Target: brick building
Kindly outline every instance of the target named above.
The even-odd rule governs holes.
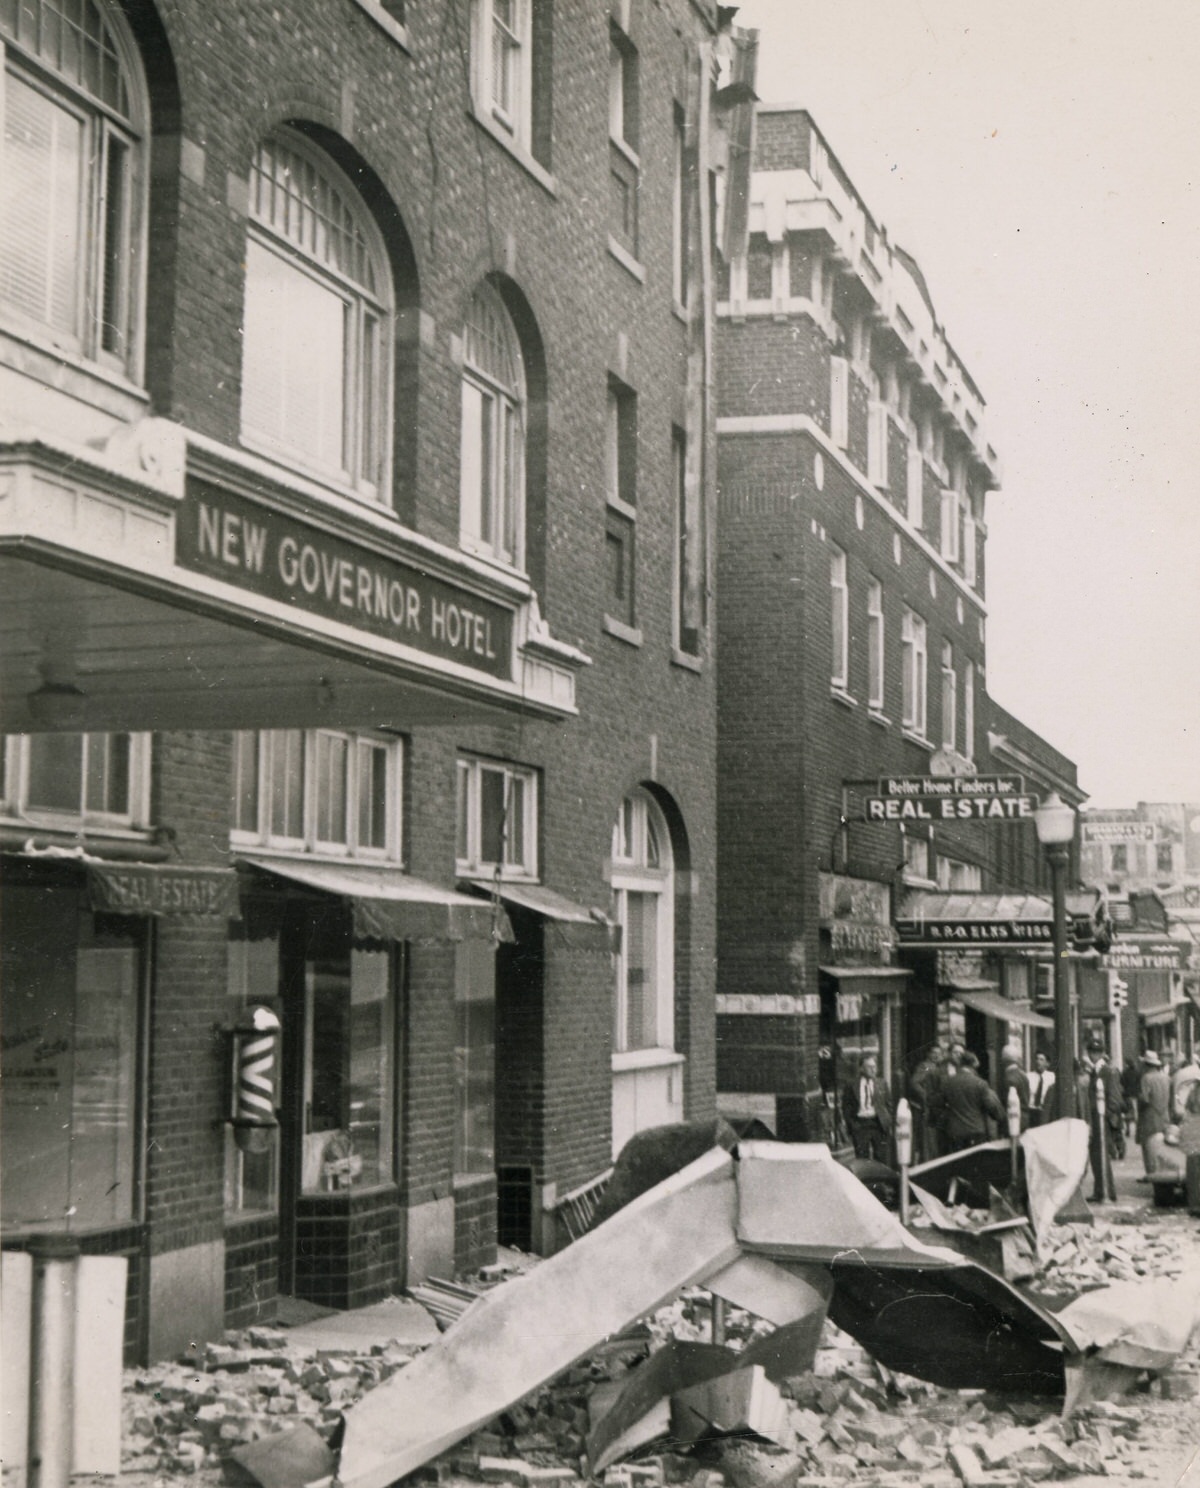
[[[345,1307],[424,1274],[477,1264],[502,1239],[548,1249],[557,1200],[601,1171],[633,1129],[714,1109],[715,691],[711,629],[710,192],[723,115],[710,100],[718,10],[710,0],[446,0],[288,0],[281,6],[142,0],[8,0],[0,4],[5,120],[0,257],[0,524],[4,1065],[4,1244],[70,1230],[88,1251],[128,1255],[127,1350],[145,1358],[271,1311],[280,1291]],[[267,1133],[230,1125],[234,1025],[280,1019]]]
[[[877,224],[808,113],[794,107],[758,106],[746,250],[725,267],[718,284],[718,496],[719,692],[718,1084],[724,1109],[759,1113],[784,1136],[834,1136],[832,1094],[860,1054],[871,1050],[895,1079],[940,1031],[966,1034],[985,1060],[1009,1034],[1047,1026],[1035,1009],[1028,951],[950,954],[915,932],[900,946],[901,925],[959,918],[998,927],[1013,906],[996,898],[1001,889],[1028,896],[1045,878],[1030,820],[866,819],[863,802],[885,776],[957,783],[1015,771],[1033,794],[1053,788],[1077,805],[1075,766],[993,706],[986,692],[985,499],[998,483],[998,460],[986,436],[984,400],[943,329],[918,264]],[[1021,912],[1049,918],[1049,904],[1025,897]]]

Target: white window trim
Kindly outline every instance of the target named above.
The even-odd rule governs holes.
[[[968,508],[964,508],[962,534],[962,554],[963,576],[966,582],[972,586],[976,584],[978,576],[977,553],[977,524],[974,517]]]
[[[960,506],[959,493],[951,488],[943,488],[940,494],[940,514],[939,551],[944,560],[949,563],[957,563],[960,555]]]
[[[22,81],[83,120],[86,126],[83,173],[88,177],[80,204],[79,331],[67,335],[7,304],[0,305],[0,321],[11,334],[120,379],[140,390],[143,386],[149,192],[149,100],[142,64],[123,17],[114,6],[100,5],[104,19],[119,54],[130,101],[129,120],[118,118],[107,106],[4,37],[0,37],[0,115],[8,70],[19,71]],[[99,228],[104,202],[103,162],[108,158],[107,141],[115,135],[128,149],[128,198],[124,228],[130,262],[125,286],[125,353],[119,354],[102,349],[100,329],[103,238]]]
[[[409,50],[407,23],[400,23],[385,9],[380,0],[352,0],[377,26],[402,47],[405,51]]]
[[[925,459],[917,443],[913,441],[909,446],[907,460],[906,498],[907,518],[910,524],[917,530],[922,530],[924,523],[924,485]]]
[[[519,53],[513,73],[514,98],[510,109],[497,102],[493,41],[497,24],[493,0],[473,0],[471,16],[471,77],[476,115],[486,122],[503,138],[509,139],[524,153],[529,153],[532,130],[532,0],[514,0],[517,26],[505,29]]]
[[[539,879],[538,845],[539,829],[539,773],[532,768],[490,758],[460,754],[457,759],[456,776],[456,812],[464,810],[459,792],[466,788],[467,852],[466,857],[456,856],[456,872],[460,877],[492,880],[533,882]],[[481,774],[486,770],[504,775],[507,813],[510,781],[518,778],[524,785],[522,832],[525,845],[525,860],[521,863],[498,863],[482,857],[482,799],[480,791]]]
[[[657,806],[640,790],[628,798],[632,803],[633,843],[628,855],[618,855],[621,826],[621,815],[614,826],[611,877],[616,922],[622,927],[621,944],[615,960],[613,1069],[618,1070],[674,1063],[674,1007],[675,985],[674,948],[674,868],[668,828]],[[626,954],[627,896],[631,892],[657,895],[655,967],[657,975],[656,996],[656,1044],[647,1048],[630,1050],[622,1046],[627,1018]],[[650,819],[654,820],[663,865],[656,868],[645,863]]]
[[[830,437],[835,445],[842,449],[847,448],[849,436],[849,363],[845,357],[830,356]]]
[[[524,573],[526,522],[526,474],[525,447],[527,432],[528,396],[524,372],[523,350],[508,311],[492,287],[483,284],[475,293],[495,300],[495,312],[503,317],[518,380],[517,387],[507,387],[465,358],[465,335],[461,383],[463,391],[468,387],[493,407],[494,428],[509,418],[516,439],[502,453],[493,432],[493,458],[504,458],[503,491],[496,482],[497,468],[492,471],[493,497],[500,496],[503,504],[494,515],[494,527],[500,542],[492,541],[485,533],[472,531],[465,522],[468,504],[465,467],[462,463],[463,439],[466,432],[466,406],[460,391],[460,488],[459,493],[460,545],[464,550],[515,573]],[[504,547],[511,518],[511,553]],[[472,493],[471,505],[481,504],[481,493]]]
[[[886,624],[883,603],[883,585],[877,580],[870,580],[868,591],[868,708],[871,713],[881,715],[884,709],[886,685],[885,663],[886,659]]]
[[[258,731],[257,826],[253,831],[230,827],[230,846],[310,856],[397,864],[402,860],[403,741],[395,737],[341,729],[315,729],[299,731],[283,729],[283,733],[300,732],[304,771],[304,790],[301,805],[302,834],[296,838],[271,832],[272,753],[268,746],[269,731]],[[347,839],[345,843],[320,839],[317,834],[319,789],[317,770],[318,736],[339,736],[349,742],[346,791]],[[387,819],[385,829],[385,844],[382,848],[358,842],[360,744],[382,745],[387,749],[386,770]]]
[[[927,721],[927,628],[925,620],[914,611],[905,609],[901,631],[904,687],[902,727],[922,739],[926,737]]]
[[[831,633],[831,661],[830,682],[833,689],[840,692],[849,692],[849,608],[848,557],[844,550],[831,544],[830,561]]]
[[[974,662],[968,660],[965,665],[963,683],[963,707],[964,753],[969,760],[975,760],[975,684],[976,670]]]
[[[876,487],[887,488],[888,480],[889,412],[886,402],[876,399],[870,401],[868,421],[868,478]]]
[[[81,829],[108,834],[128,832],[143,834],[150,829],[150,802],[152,734],[144,732],[129,734],[129,812],[119,813],[83,810],[83,797],[87,767],[87,734],[81,759],[79,787],[80,810],[28,806],[30,765],[28,735],[11,735],[4,738],[6,798],[0,802],[0,818],[48,831],[76,831]]]
[[[957,747],[958,715],[957,672],[954,663],[953,652],[951,644],[946,642],[943,646],[941,667],[942,709],[941,743],[943,748],[954,751]]]

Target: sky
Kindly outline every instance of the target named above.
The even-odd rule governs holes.
[[[989,438],[1001,457],[1002,481],[987,506],[988,689],[995,700],[1073,759],[1092,807],[1200,799],[1200,281],[1187,275],[1200,272],[1200,6],[1193,0],[745,0],[734,24],[759,29],[758,96],[808,108],[872,214],[917,259],[927,279],[938,319],[987,401]]]

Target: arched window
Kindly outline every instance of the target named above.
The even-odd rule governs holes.
[[[464,331],[462,399],[460,528],[464,547],[518,568],[524,564],[524,529],[525,439],[527,397],[524,364],[514,325],[498,294],[489,285],[481,285],[471,301]]]
[[[621,930],[615,1002],[614,1051],[618,1054],[654,1049],[672,1050],[674,1043],[674,893],[673,862],[667,825],[658,806],[646,792],[638,790],[624,798],[613,830],[612,851],[612,881],[616,914]]]
[[[144,257],[147,105],[141,67],[124,19],[104,0],[8,0],[0,6],[0,39],[4,52],[3,143],[0,158],[0,310],[14,328],[52,339],[58,347],[135,377],[139,376],[141,271]]]
[[[294,131],[282,130],[259,145],[250,175],[250,228],[247,246],[242,383],[242,433],[247,442],[348,487],[365,499],[384,499],[390,424],[392,284],[382,237],[353,186],[335,165]]]

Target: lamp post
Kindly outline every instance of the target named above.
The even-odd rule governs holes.
[[[1055,793],[1051,792],[1034,813],[1037,836],[1045,851],[1051,870],[1053,909],[1053,979],[1055,1032],[1057,1109],[1060,1118],[1075,1116],[1074,1052],[1071,1023],[1070,990],[1067,974],[1066,951],[1065,875],[1069,860],[1070,845],[1075,835],[1076,812]]]

